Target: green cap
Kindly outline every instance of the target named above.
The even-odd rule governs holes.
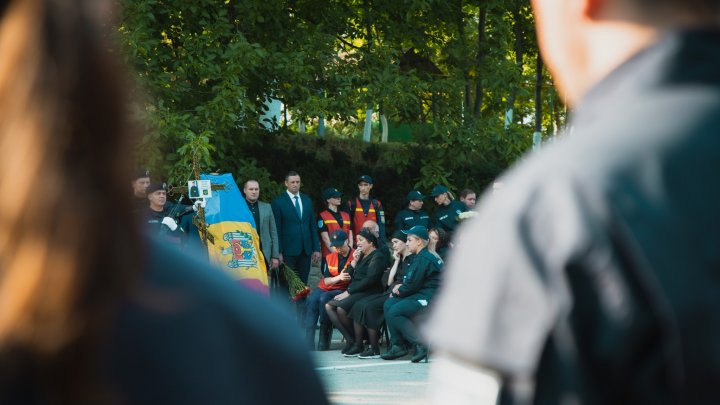
[[[431,195],[432,197],[436,197],[444,193],[445,193],[449,192],[448,188],[442,185],[436,185],[432,190]]]
[[[429,236],[427,228],[424,226],[418,225],[408,229],[410,230],[402,231],[402,232],[407,235],[412,235],[424,240],[429,240]]]

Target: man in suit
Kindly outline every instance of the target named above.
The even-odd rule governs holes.
[[[279,250],[279,243],[276,224],[274,215],[271,204],[259,201],[260,189],[258,180],[251,179],[245,182],[243,190],[247,204],[254,218],[258,234],[260,238],[260,245],[265,261],[267,270],[278,268],[280,255]]]
[[[311,200],[307,195],[300,193],[301,179],[299,174],[291,170],[285,177],[286,192],[272,200],[271,204],[276,223],[279,241],[280,261],[286,263],[296,272],[303,282],[307,284],[311,263],[318,263],[321,258],[317,224]]]
[[[551,146],[526,158],[502,178],[503,189],[484,198],[476,217],[462,228],[427,331],[437,359],[430,374],[436,404],[494,403],[500,383],[500,403],[720,403],[720,248],[720,0],[532,0],[541,53],[573,112],[568,127],[573,131]]]

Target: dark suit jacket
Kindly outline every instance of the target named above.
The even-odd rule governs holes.
[[[293,201],[290,198],[287,192],[283,192],[280,196],[276,197],[271,203],[276,222],[280,251],[283,255],[296,256],[303,254],[309,255],[313,252],[320,252],[318,232],[315,214],[314,213],[311,199],[306,195],[300,192],[300,198],[302,202],[302,218],[298,218]]]

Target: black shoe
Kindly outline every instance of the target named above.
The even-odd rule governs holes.
[[[381,358],[385,360],[393,360],[402,357],[406,356],[408,354],[408,350],[402,347],[397,345],[393,345],[385,354],[381,355]]]
[[[374,348],[371,346],[364,351],[358,355],[358,358],[363,359],[373,359],[380,358],[380,351],[378,346],[378,348]]]
[[[415,354],[411,357],[411,362],[416,363],[417,363],[424,359],[427,361],[427,358],[428,352],[427,348],[423,346],[418,344],[416,348],[416,350]]]
[[[363,344],[359,342],[355,344],[346,352],[344,354],[345,357],[355,357],[364,352],[365,348]]]
[[[348,340],[347,342],[346,340],[346,344],[344,347],[341,351],[341,354],[345,354],[352,349],[355,344],[355,341],[353,340]]]

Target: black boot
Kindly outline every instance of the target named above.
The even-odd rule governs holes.
[[[308,344],[309,349],[313,351],[315,350],[315,329],[314,327],[312,328],[306,328],[306,337]]]
[[[319,337],[317,351],[325,351],[329,350],[331,341],[332,334],[333,330],[332,325],[320,324]]]
[[[412,363],[417,363],[423,360],[427,361],[428,352],[426,347],[420,344],[417,344],[415,354],[411,359]]]

